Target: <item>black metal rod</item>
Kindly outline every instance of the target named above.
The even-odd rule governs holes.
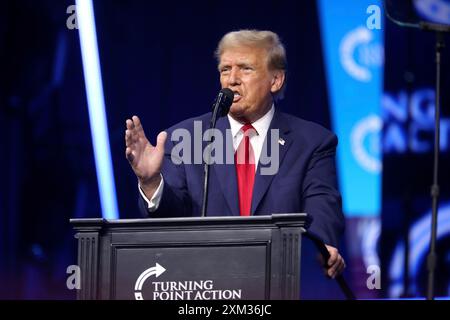
[[[436,262],[437,259],[436,250],[437,226],[438,210],[439,186],[438,181],[439,159],[440,145],[440,81],[441,59],[441,52],[444,46],[444,34],[440,31],[436,31],[436,82],[435,105],[435,131],[434,152],[433,175],[433,184],[431,188],[432,206],[431,226],[430,245],[427,260],[428,275],[427,298],[429,300],[433,300],[435,294],[434,290]]]
[[[208,196],[209,180],[209,164],[205,163],[204,166],[204,184],[203,188],[204,192],[203,193],[202,210],[201,212],[202,212],[201,216],[204,217],[206,216],[206,212]]]
[[[206,157],[204,165],[204,177],[203,196],[201,216],[204,217],[206,216],[207,206],[208,201],[209,183],[209,170],[211,159],[211,153],[210,151],[212,142],[214,141],[214,136],[211,136],[211,129],[207,140],[208,144],[205,149],[208,149],[206,153]],[[218,114],[220,105],[218,105],[213,108],[212,115],[210,122],[210,129],[215,128]],[[223,93],[220,91],[217,101],[221,100]]]

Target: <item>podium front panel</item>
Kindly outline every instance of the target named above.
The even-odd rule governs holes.
[[[296,299],[300,298],[300,262],[301,236],[306,228],[306,214],[282,214],[269,216],[249,217],[228,217],[114,220],[92,219],[77,219],[71,220],[78,232],[79,251],[78,255],[82,278],[82,288],[77,295],[78,299],[195,300],[241,300]]]
[[[116,266],[112,286],[112,299],[133,299],[137,297],[147,300],[171,300],[250,299],[268,299],[270,291],[266,286],[266,270],[271,261],[267,261],[267,245],[259,243],[246,245],[236,244],[206,245],[200,244],[168,248],[164,246],[158,247],[134,248],[118,246],[114,248],[115,258],[114,265]],[[139,277],[146,272],[150,275],[143,281],[138,282]],[[159,275],[158,268],[162,271]]]

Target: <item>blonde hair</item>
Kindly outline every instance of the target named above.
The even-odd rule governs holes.
[[[287,69],[287,64],[286,51],[278,35],[271,31],[250,30],[245,29],[243,30],[233,31],[224,35],[220,41],[215,52],[215,56],[219,64],[220,62],[220,58],[224,51],[227,49],[235,47],[256,47],[265,49],[267,53],[267,65],[270,70],[280,70],[286,73]],[[286,85],[286,78],[282,87],[278,92],[274,94],[275,101],[283,98]]]

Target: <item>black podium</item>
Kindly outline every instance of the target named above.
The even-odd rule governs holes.
[[[277,214],[268,216],[144,219],[107,220],[103,219],[71,219],[78,241],[78,264],[81,270],[81,287],[77,294],[77,299],[126,299],[149,300],[225,300],[300,299],[300,263],[302,236],[309,224],[309,217],[305,214]]]

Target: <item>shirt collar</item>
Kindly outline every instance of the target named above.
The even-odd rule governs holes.
[[[271,122],[273,118],[275,110],[274,108],[274,104],[273,103],[270,109],[264,116],[260,118],[256,121],[252,123],[252,125],[258,134],[259,135],[265,136],[269,128]],[[243,124],[239,122],[233,118],[228,114],[228,119],[230,123],[230,124],[231,131],[233,139],[238,134],[243,125]]]

